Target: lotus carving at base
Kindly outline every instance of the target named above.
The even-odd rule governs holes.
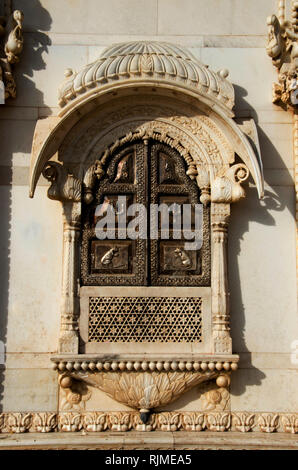
[[[145,412],[163,405],[165,405],[175,400],[185,392],[195,386],[203,382],[214,378],[218,376],[218,372],[213,371],[203,373],[197,372],[130,372],[119,372],[81,373],[71,374],[74,378],[85,381],[89,385],[93,386],[103,391],[115,400],[135,409]]]

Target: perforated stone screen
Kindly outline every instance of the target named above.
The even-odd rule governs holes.
[[[145,342],[175,342],[179,343],[184,342],[189,343],[202,341],[202,297],[89,297],[89,309],[88,338],[89,342],[117,342],[129,343],[134,342],[138,343]]]

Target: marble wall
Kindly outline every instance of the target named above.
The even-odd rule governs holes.
[[[275,0],[31,0],[14,0],[13,5],[24,12],[25,45],[21,61],[16,70],[18,97],[0,108],[1,161],[0,166],[0,199],[2,222],[0,226],[0,268],[1,285],[0,338],[6,344],[6,365],[0,371],[2,378],[0,407],[4,411],[53,411],[57,409],[57,394],[56,375],[50,368],[49,355],[57,350],[60,315],[62,237],[61,210],[59,203],[46,199],[46,181],[40,181],[34,200],[28,198],[28,173],[33,132],[37,119],[58,113],[57,90],[67,67],[78,69],[97,58],[105,47],[115,42],[144,39],[173,42],[189,48],[196,57],[213,69],[228,68],[236,93],[236,115],[240,117],[254,117],[258,126],[265,177],[265,199],[260,203],[255,188],[250,184],[247,198],[232,207],[229,248],[232,333],[234,352],[240,354],[240,367],[232,380],[231,410],[280,411],[295,411],[298,407],[298,381],[297,366],[291,363],[291,342],[298,338],[296,303],[295,238],[295,203],[293,177],[292,116],[271,103],[271,88],[277,74],[265,50],[267,33],[266,17],[277,11]],[[197,409],[198,393],[195,389],[170,409]],[[105,409],[126,409],[109,398],[105,403]]]

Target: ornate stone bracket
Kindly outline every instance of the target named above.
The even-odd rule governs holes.
[[[2,39],[2,48],[5,54],[0,59],[0,85],[2,82],[4,89],[4,98],[6,99],[10,97],[15,98],[16,96],[16,84],[13,75],[12,65],[19,62],[19,58],[23,48],[23,30],[22,26],[23,18],[23,14],[20,10],[15,10],[9,19],[9,23],[12,23],[8,37],[6,36],[7,30],[6,31],[7,19],[3,17],[0,17],[0,36]]]
[[[139,360],[135,361],[127,360],[117,361],[109,360],[99,357],[86,357],[78,356],[70,358],[62,355],[53,358],[54,368],[58,370],[60,374],[59,382],[62,389],[68,389],[69,401],[76,399],[78,404],[82,395],[75,384],[81,381],[87,385],[100,389],[117,401],[140,411],[142,421],[146,423],[152,410],[172,402],[189,389],[204,382],[215,379],[218,387],[220,396],[214,393],[205,397],[209,405],[218,399],[222,400],[221,391],[228,388],[230,383],[230,373],[238,367],[238,356],[212,356],[212,359],[207,356],[202,360],[179,360],[175,361],[162,359],[158,360]]]

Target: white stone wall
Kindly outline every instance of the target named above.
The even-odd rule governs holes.
[[[54,411],[57,407],[57,389],[56,374],[49,369],[49,355],[56,351],[59,330],[62,242],[61,209],[59,203],[46,199],[46,182],[40,181],[35,199],[28,199],[28,170],[33,132],[37,118],[57,114],[57,90],[67,67],[77,69],[96,59],[105,47],[115,42],[143,39],[173,42],[190,48],[194,55],[213,69],[228,68],[236,90],[236,116],[254,117],[258,125],[266,186],[265,200],[259,203],[254,186],[250,186],[247,199],[232,207],[229,255],[233,350],[241,356],[240,368],[233,376],[231,401],[232,410],[279,411],[295,411],[298,407],[298,367],[290,362],[291,342],[298,338],[296,303],[294,194],[293,177],[292,116],[271,103],[271,88],[277,74],[266,54],[266,17],[277,11],[276,0],[13,0],[13,6],[24,11],[25,44],[24,52],[16,70],[18,97],[0,108],[1,161],[0,182],[2,222],[0,226],[0,268],[1,286],[0,339],[6,343],[6,366],[2,371],[1,406],[3,411]],[[195,389],[167,409],[195,409],[198,395]],[[105,403],[106,409],[126,409],[109,398]]]

